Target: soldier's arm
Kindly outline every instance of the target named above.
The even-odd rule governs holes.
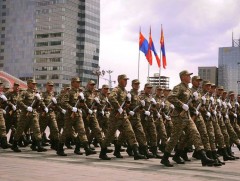
[[[29,105],[24,104],[23,100],[26,98],[27,98],[27,93],[25,90],[24,93],[23,91],[21,95],[20,95],[18,100],[17,101],[18,106],[19,104],[20,109],[27,109],[28,106],[31,106]]]
[[[167,96],[167,100],[171,103],[178,109],[182,109],[182,106],[183,104],[178,98],[181,93],[181,89],[180,86],[175,86],[171,92],[170,93],[168,97]]]
[[[113,89],[109,96],[109,101],[111,105],[112,105],[114,109],[119,109],[120,107],[120,105],[117,99],[117,94],[118,90],[116,88],[114,89]]]
[[[65,109],[72,110],[73,107],[69,104],[70,99],[70,95],[71,94],[67,93],[65,95],[60,98],[60,106]]]

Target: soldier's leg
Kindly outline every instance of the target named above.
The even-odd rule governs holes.
[[[59,141],[59,132],[56,119],[56,116],[54,112],[50,112],[49,115],[49,123],[48,125],[50,129],[51,139],[51,148],[55,150],[57,150],[57,146]]]
[[[90,116],[90,125],[89,123],[90,128],[92,131],[93,135],[101,145],[103,139],[100,127],[97,118],[96,120],[96,116],[92,116],[91,118]]]
[[[8,144],[7,141],[6,129],[5,122],[2,110],[0,110],[0,135],[1,147],[4,149],[10,148],[12,146]]]
[[[162,118],[158,118],[157,123],[158,126],[155,128],[157,129],[158,141],[157,143],[159,144],[159,140],[161,140],[161,142],[159,146],[160,149],[161,147],[161,150],[164,150],[166,145],[167,139],[167,135],[164,123],[163,124],[163,120]]]

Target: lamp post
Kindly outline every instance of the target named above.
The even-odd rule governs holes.
[[[93,69],[93,74],[97,75],[97,88],[99,88],[99,79],[101,75],[104,76],[105,75],[105,71],[103,69],[101,72],[100,67],[99,65],[94,71]]]
[[[112,86],[112,82],[113,82],[111,79],[111,73],[113,73],[113,71],[112,70],[108,70],[105,72],[109,74],[109,86],[111,90]]]

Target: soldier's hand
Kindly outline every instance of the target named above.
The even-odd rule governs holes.
[[[131,101],[131,94],[129,92],[127,95],[127,100],[130,101]]]
[[[233,115],[236,119],[237,118],[237,114],[234,113]]]
[[[57,104],[57,101],[55,97],[51,97],[53,98],[51,99],[54,104]]]
[[[175,109],[175,107],[172,103],[170,106],[170,108]]]
[[[142,107],[146,106],[145,105],[145,101],[143,100],[140,101]]]
[[[16,111],[16,107],[17,106],[13,105],[12,106],[13,111]]]
[[[3,108],[3,114],[6,114],[6,112]]]
[[[146,111],[143,113],[147,116],[150,116],[151,112],[150,114],[150,111]]]
[[[207,112],[206,116],[210,118],[211,116],[210,112]]]
[[[33,110],[32,107],[28,106],[30,107],[27,107],[27,111],[30,112],[34,111]]]
[[[217,102],[221,108],[222,104],[222,103],[220,99],[217,99]]]
[[[222,104],[226,110],[227,106],[226,102],[222,102]]]
[[[96,103],[100,104],[100,101],[98,97],[95,97],[94,99]]]
[[[232,108],[232,106],[230,102],[228,102],[227,105],[231,110]]]
[[[203,97],[201,98],[204,105],[205,103],[206,105],[206,97],[205,96],[201,96]]]
[[[135,113],[132,111],[131,112],[130,110],[129,115],[134,116]]]
[[[90,109],[88,109],[88,112],[91,116],[93,113],[94,112]]]
[[[236,100],[235,105],[237,107],[239,107],[239,104]]]
[[[157,117],[160,118],[161,117],[160,113],[157,113]]]
[[[35,96],[38,100],[41,100],[41,97],[39,93],[36,93]]]
[[[171,117],[166,115],[165,118],[166,120],[170,121],[171,119]]]
[[[47,107],[45,107],[44,110],[47,114],[48,112],[49,111]]]
[[[161,103],[162,108],[166,107],[165,106],[165,104],[163,100]]]
[[[118,111],[121,115],[123,113],[123,109],[120,107],[118,110]]]
[[[3,101],[7,101],[7,100],[6,96],[2,94],[0,97]]]
[[[225,116],[226,119],[229,119],[229,117],[227,113]]]
[[[85,98],[83,93],[82,92],[78,94],[80,95],[79,96],[81,100],[84,100]]]
[[[155,99],[153,98],[152,97],[151,101],[155,106],[157,103]]]
[[[189,106],[187,104],[183,104],[182,106],[182,110],[183,108],[186,112],[187,111],[189,110]]]
[[[197,116],[199,115],[199,111],[196,110],[195,113],[196,117]]]
[[[214,103],[214,99],[211,95],[210,100],[212,103],[213,105]]]
[[[193,95],[195,100],[198,100],[198,92],[194,92]]]
[[[73,107],[72,110],[72,112],[76,112],[75,113],[79,110],[75,107]]]
[[[66,110],[64,109],[62,109],[61,112],[62,114],[66,114]]]

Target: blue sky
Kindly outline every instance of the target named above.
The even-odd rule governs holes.
[[[218,66],[218,48],[231,46],[232,32],[234,32],[234,38],[240,38],[240,13],[239,9],[240,5],[240,0],[146,0],[101,0],[101,17],[100,68],[106,70],[112,70],[112,80],[116,80],[118,75],[125,73],[130,79],[127,89],[130,89],[131,80],[137,78],[138,68],[139,44],[139,28],[141,25],[141,30],[147,40],[149,36],[149,31],[150,25],[152,30],[152,38],[159,55],[159,44],[161,23],[163,26],[165,41],[165,46],[167,57],[167,69],[161,69],[161,75],[170,76],[170,86],[171,88],[180,82],[178,74],[182,70],[186,69],[197,75],[199,66]],[[140,53],[140,74],[141,88],[146,83],[148,72],[148,63],[143,53]],[[153,56],[153,66],[150,67],[150,76],[159,72],[155,58]],[[100,85],[106,83],[106,80],[100,78]],[[103,78],[108,79],[107,74]],[[117,84],[113,84],[115,87]]]

